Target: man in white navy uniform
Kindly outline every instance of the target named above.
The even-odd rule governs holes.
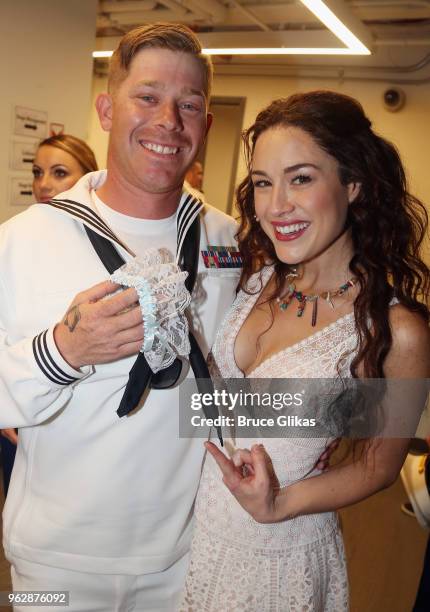
[[[183,179],[203,143],[212,119],[207,111],[212,69],[192,31],[177,25],[158,24],[133,30],[123,38],[111,61],[109,93],[98,96],[97,109],[103,129],[110,132],[107,170],[88,174],[49,204],[36,204],[0,227],[0,427],[20,427],[17,457],[4,513],[4,548],[11,563],[14,590],[70,590],[70,610],[112,612],[121,610],[145,612],[174,610],[186,571],[193,502],[198,484],[204,451],[202,440],[178,438],[178,387],[163,390],[151,389],[139,410],[120,420],[116,414],[128,377],[145,336],[134,288],[102,300],[113,291],[107,272],[89,240],[85,227],[108,239],[127,262],[150,246],[169,248],[173,255],[196,215],[200,214],[201,234],[199,252],[208,251],[208,245],[234,247],[235,221],[182,191]],[[214,338],[216,328],[235,295],[239,270],[207,267],[201,254],[192,312],[195,335],[205,356]]]

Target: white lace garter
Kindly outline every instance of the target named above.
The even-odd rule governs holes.
[[[173,362],[177,355],[186,356],[191,351],[188,336],[188,323],[184,312],[192,299],[184,284],[188,273],[180,270],[177,264],[173,263],[170,253],[165,249],[150,248],[139,257],[125,264],[114,272],[110,277],[111,281],[126,287],[132,287],[136,289],[143,317],[145,336],[144,342],[141,349],[151,369],[154,373],[166,368]]]

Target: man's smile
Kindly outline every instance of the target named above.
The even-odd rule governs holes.
[[[146,141],[139,140],[139,143],[142,147],[152,152],[162,155],[176,155],[182,148],[178,146],[172,146]]]

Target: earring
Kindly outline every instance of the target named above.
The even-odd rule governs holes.
[[[257,223],[260,221],[259,216],[258,218],[256,214],[255,213],[253,217],[254,219]]]

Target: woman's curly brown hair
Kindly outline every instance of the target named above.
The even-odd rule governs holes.
[[[430,279],[429,269],[420,257],[420,248],[425,237],[428,224],[428,215],[422,203],[408,192],[404,168],[395,146],[372,131],[370,122],[359,103],[351,97],[328,91],[314,91],[276,100],[258,114],[255,123],[243,133],[248,174],[237,189],[237,203],[241,217],[238,238],[244,264],[239,286],[246,290],[246,284],[250,276],[269,262],[275,262],[276,286],[272,299],[280,295],[289,265],[278,261],[272,243],[255,218],[253,185],[250,176],[252,158],[257,138],[269,128],[295,126],[307,132],[321,148],[338,161],[341,184],[360,183],[360,192],[348,209],[347,223],[351,232],[354,254],[349,264],[353,276],[359,279],[360,290],[354,304],[354,313],[359,342],[357,354],[351,363],[351,374],[356,378],[359,366],[363,368],[364,377],[384,378],[383,365],[392,343],[388,312],[393,295],[410,310],[419,313],[425,321],[429,321],[428,303]]]

